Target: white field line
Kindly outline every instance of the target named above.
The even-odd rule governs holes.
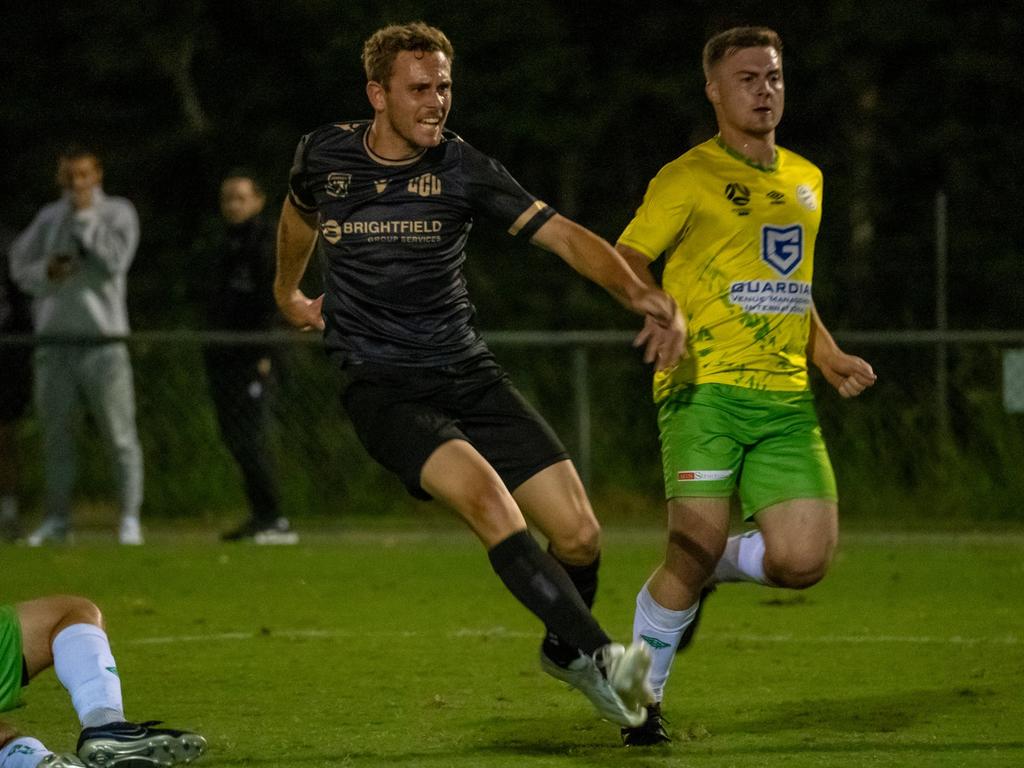
[[[963,646],[984,645],[1015,646],[1024,644],[1024,638],[1014,635],[993,637],[868,635],[833,635],[811,636],[739,634],[719,634],[710,633],[701,636],[705,642],[767,644],[864,645],[871,644],[906,644]],[[409,631],[362,633],[349,630],[272,630],[268,631],[215,633],[141,638],[121,640],[118,644],[135,645],[159,645],[185,643],[210,643],[253,640],[267,637],[290,640],[321,639],[340,639],[373,636],[384,638],[405,637],[423,637],[425,633]],[[491,639],[533,639],[538,633],[511,630],[501,627],[487,628],[458,628],[445,633],[448,639],[485,637]]]

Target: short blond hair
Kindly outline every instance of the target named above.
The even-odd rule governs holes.
[[[743,48],[764,47],[773,47],[781,56],[782,50],[782,41],[778,33],[767,27],[735,27],[719,33],[710,38],[704,47],[702,61],[705,78],[710,78],[710,73],[714,66],[732,52]]]
[[[453,46],[445,34],[440,30],[421,21],[417,21],[399,25],[389,25],[374,32],[363,44],[362,61],[368,81],[380,83],[387,88],[395,58],[401,51],[417,51],[425,53],[441,51],[451,63],[454,58]]]

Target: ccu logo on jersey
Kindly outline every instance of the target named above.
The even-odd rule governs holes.
[[[792,273],[801,264],[803,253],[803,227],[799,224],[783,227],[768,225],[762,226],[761,249],[761,255],[763,260],[784,277]]]
[[[352,175],[348,173],[336,172],[331,172],[327,177],[325,190],[327,194],[333,197],[340,198],[347,196]]]
[[[437,176],[427,173],[412,179],[408,182],[407,188],[409,192],[425,197],[441,194],[442,189],[441,180]]]
[[[321,233],[324,239],[333,245],[338,243],[341,239],[342,235],[341,228],[339,224],[336,220],[330,219],[322,222],[320,227]]]
[[[806,185],[801,184],[796,187],[796,196],[799,204],[809,211],[815,211],[817,208],[817,199],[812,189]]]

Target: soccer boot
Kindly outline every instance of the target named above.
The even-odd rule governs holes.
[[[68,753],[52,754],[46,756],[37,764],[37,768],[84,768],[85,765],[76,755]]]
[[[88,768],[163,768],[191,762],[199,757],[206,749],[206,739],[197,733],[153,727],[160,721],[150,721],[138,724],[127,722],[112,723],[104,726],[82,729],[76,752]]]
[[[26,539],[26,544],[31,547],[37,547],[49,544],[69,544],[73,542],[68,521],[54,518],[46,518]]]
[[[559,665],[542,653],[540,659],[543,671],[575,688],[585,695],[603,717],[622,726],[634,727],[642,724],[647,716],[643,706],[653,699],[647,679],[651,662],[649,651],[644,646],[634,643],[628,650],[620,644],[612,643],[599,649],[593,656],[580,655],[566,666]]]
[[[690,646],[693,640],[699,625],[707,598],[714,593],[716,589],[716,585],[711,585],[703,587],[700,593],[698,607],[693,619],[683,632],[676,649],[676,653],[680,653]]]
[[[620,732],[624,746],[647,746],[671,742],[664,725],[664,720],[661,713],[661,707],[659,701],[646,706],[646,719],[641,725],[634,727],[623,727]]]
[[[297,544],[299,539],[298,533],[291,529],[288,519],[284,517],[279,517],[271,522],[267,522],[250,519],[237,528],[222,535],[221,540],[227,542],[235,542],[250,541],[259,545],[290,545]]]

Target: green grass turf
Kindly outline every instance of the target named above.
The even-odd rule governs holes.
[[[209,751],[200,766],[633,766],[1024,766],[1024,536],[846,534],[832,572],[821,585],[802,593],[728,584],[712,598],[694,648],[679,657],[664,706],[675,742],[667,748],[624,750],[615,727],[598,720],[582,696],[543,676],[536,662],[540,625],[503,590],[476,542],[460,530],[435,527],[427,534],[365,530],[306,537],[295,549],[214,544],[212,533],[152,534],[145,548],[121,549],[94,536],[71,548],[32,550],[0,545],[0,599],[10,602],[57,591],[88,594],[104,608],[123,681],[128,716],[197,729],[209,738]],[[660,556],[660,532],[608,529],[597,614],[612,634],[622,639],[630,632],[634,594]],[[56,749],[69,749],[78,733],[74,713],[52,672],[45,672],[26,690],[25,707],[4,716]]]

